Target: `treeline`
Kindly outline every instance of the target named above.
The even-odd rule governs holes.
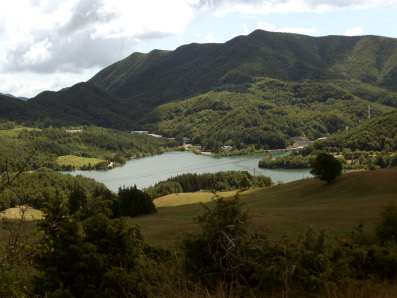
[[[203,205],[205,211],[194,220],[200,227],[200,233],[186,235],[171,248],[147,245],[138,227],[128,227],[123,218],[110,219],[112,212],[106,202],[96,202],[92,215],[81,222],[77,215],[70,216],[68,209],[57,196],[52,199],[38,227],[44,236],[29,246],[21,246],[20,254],[29,262],[20,262],[15,258],[4,258],[0,266],[0,277],[8,283],[0,283],[0,294],[5,297],[11,296],[104,297],[133,296],[137,297],[190,296],[231,296],[235,297],[256,296],[285,296],[300,297],[333,295],[338,296],[359,296],[363,293],[379,294],[379,285],[384,290],[393,289],[397,275],[397,221],[397,207],[391,204],[385,207],[381,212],[374,232],[366,232],[361,224],[350,233],[333,241],[328,241],[326,230],[318,232],[310,230],[295,239],[284,236],[280,241],[270,241],[264,232],[252,229],[249,224],[250,220],[237,195],[235,199],[228,200],[218,197],[212,205]]]
[[[369,169],[374,170],[380,168],[384,168],[397,166],[397,154],[385,151],[379,152],[369,151],[371,152],[363,151],[355,151],[353,152],[349,149],[343,149],[343,152],[329,152],[330,153],[334,153],[342,165],[343,169]],[[309,150],[314,147],[310,147],[302,150],[296,150],[291,152],[291,154],[273,159],[271,156],[263,158],[258,162],[258,167],[263,168],[275,169],[276,168],[290,169],[305,168],[312,168],[312,163],[318,154],[322,152],[328,152],[324,150]]]
[[[0,130],[0,140],[2,144],[0,148],[0,156],[7,156],[11,159],[19,160],[29,151],[38,146],[38,149],[28,165],[28,169],[34,170],[43,167],[51,168],[56,170],[63,169],[69,169],[72,167],[67,165],[63,166],[59,165],[56,160],[58,156],[71,155],[96,158],[107,161],[107,166],[111,161],[117,166],[132,158],[162,153],[168,148],[178,146],[178,141],[161,138],[156,138],[141,134],[134,134],[127,132],[91,126],[78,127],[78,129],[54,128],[34,128],[18,127],[13,123],[2,123],[3,130]]]
[[[258,168],[266,168],[273,169],[280,168],[289,169],[310,168],[315,156],[315,155],[302,156],[295,150],[289,154],[285,156],[275,158],[274,160],[272,154],[267,157],[261,159],[258,164]]]
[[[94,179],[84,177],[80,175],[76,176],[66,175],[55,172],[50,169],[42,168],[34,172],[21,174],[11,188],[5,189],[0,201],[0,210],[23,205],[27,205],[36,209],[47,208],[53,198],[56,197],[66,202],[69,209],[70,214],[79,213],[83,218],[87,218],[93,214],[96,203],[107,201],[112,212],[112,217],[128,216],[132,217],[144,214],[152,213],[156,211],[154,204],[148,194],[134,187],[127,187],[119,188],[118,193],[111,192],[104,184],[96,182]]]
[[[153,186],[148,187],[145,191],[154,199],[155,198],[174,193],[189,192],[194,192],[202,190],[211,189],[218,191],[224,191],[241,189],[245,189],[251,187],[267,187],[273,185],[273,182],[270,177],[262,176],[263,175],[255,176],[251,175],[248,171],[222,171],[215,173],[205,173],[201,174],[191,173],[182,174],[157,183]]]

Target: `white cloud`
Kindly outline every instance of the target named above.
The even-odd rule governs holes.
[[[47,75],[43,75],[39,77],[31,73],[20,73],[18,74],[0,74],[0,89],[1,93],[7,94],[11,94],[15,96],[33,97],[44,90],[58,91],[66,86],[70,86],[82,81],[83,81],[82,77],[67,73],[63,74]]]
[[[270,24],[263,22],[258,22],[257,25],[257,29],[260,29],[268,31],[274,31],[276,30],[276,26],[272,24]]]
[[[4,24],[0,30],[0,44],[4,45],[6,49],[2,55],[4,69],[11,71],[31,71],[45,73],[51,73],[55,71],[62,71],[81,72],[85,68],[89,68],[97,66],[103,67],[124,57],[132,51],[132,46],[138,43],[182,33],[186,27],[195,17],[194,6],[198,1],[174,0],[170,2],[161,0],[130,1],[118,0],[82,0],[36,1],[23,0],[8,2],[2,6],[0,13],[0,24]]]
[[[277,28],[277,26],[263,22],[258,22],[257,25],[257,29],[260,29],[268,31],[278,32],[293,33],[307,35],[311,35],[315,33],[316,31],[316,29],[312,28],[307,28],[291,27]]]
[[[247,24],[243,24],[242,27],[243,27],[243,31],[242,35],[247,35],[251,33],[251,32]]]
[[[358,36],[363,34],[363,30],[362,27],[353,27],[355,28],[350,28],[343,34],[346,36]]]
[[[207,33],[204,40],[204,43],[214,43],[215,41],[215,40],[212,34],[211,33]]]
[[[308,28],[290,27],[284,27],[286,28],[282,28],[275,30],[278,32],[295,33],[297,34],[310,35],[314,34],[316,31],[316,29],[312,28]]]
[[[271,13],[287,13],[310,12],[322,12],[349,8],[354,9],[364,8],[379,7],[397,4],[397,0],[279,0],[269,0],[265,1],[261,0],[201,0],[197,6],[203,11],[209,11],[219,15],[225,15],[236,12],[260,15],[260,14],[265,15]]]
[[[47,39],[44,40],[36,43],[32,45],[26,53],[22,56],[20,64],[24,65],[37,64],[43,63],[51,59],[51,53],[50,51],[52,46],[51,42],[47,41],[49,40]]]

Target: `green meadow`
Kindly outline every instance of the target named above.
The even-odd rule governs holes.
[[[101,159],[95,158],[91,158],[83,157],[72,155],[64,155],[66,156],[61,156],[56,159],[57,164],[60,166],[72,166],[76,168],[80,168],[81,167],[90,165],[93,166],[101,162],[102,162],[106,161]]]
[[[374,226],[379,214],[379,210],[386,204],[392,202],[397,202],[397,167],[384,170],[345,173],[330,184],[311,178],[266,188],[253,189],[240,193],[251,218],[251,227],[266,230],[270,238],[276,240],[286,233],[293,238],[310,228],[317,229],[328,228],[330,237],[341,235],[351,232],[360,223],[364,224],[364,228],[371,230]],[[193,218],[202,212],[203,208],[198,202],[210,202],[213,194],[202,192],[183,194],[175,194],[156,199],[155,203],[158,208],[158,212],[151,215],[128,219],[130,225],[139,225],[147,241],[154,244],[170,244],[182,234],[186,232],[195,232],[199,230],[198,226],[193,223]],[[219,193],[219,195],[230,198],[234,196],[235,192]]]

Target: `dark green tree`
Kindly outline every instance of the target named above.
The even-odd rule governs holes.
[[[152,247],[146,244],[138,227],[128,227],[124,218],[110,219],[111,211],[107,206],[109,202],[96,202],[94,214],[82,223],[82,232],[76,217],[72,217],[69,221],[65,221],[58,225],[55,233],[49,233],[42,246],[48,249],[35,257],[34,262],[36,270],[41,273],[34,278],[34,294],[49,297],[139,297],[156,296],[153,292],[159,290],[160,279],[167,276],[156,271],[160,268],[166,268],[162,263],[170,257],[166,249]],[[46,220],[66,215],[65,211],[55,206],[49,210]]]
[[[392,241],[397,241],[397,206],[394,204],[389,204],[384,207],[380,213],[380,216],[376,226],[376,234],[378,238],[379,238],[381,242]]]
[[[195,219],[201,228],[201,235],[190,235],[182,240],[181,247],[185,255],[186,268],[193,279],[199,279],[210,285],[214,285],[217,280],[232,280],[239,275],[240,271],[245,263],[244,249],[248,238],[248,217],[247,212],[242,210],[242,203],[237,194],[234,199],[227,200],[215,194],[215,206],[211,209],[207,205],[201,204],[205,209],[204,213]]]
[[[327,181],[328,184],[338,176],[341,175],[342,169],[342,165],[332,154],[324,153],[319,153],[314,160],[312,165],[312,169],[310,172],[312,175],[321,180]]]
[[[248,175],[243,174],[241,178],[240,177],[239,186],[241,190],[244,190],[249,189],[251,185],[251,182],[247,176]]]
[[[134,187],[119,188],[118,194],[119,198],[120,216],[128,216],[132,217],[144,214],[148,214],[156,212],[155,206],[152,200],[148,194],[138,189],[135,185]]]

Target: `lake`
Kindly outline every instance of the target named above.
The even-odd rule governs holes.
[[[75,175],[81,175],[92,178],[103,183],[112,191],[117,191],[120,186],[136,186],[140,189],[153,185],[158,182],[183,173],[211,173],[221,171],[229,171],[233,170],[240,171],[247,171],[252,174],[269,176],[275,183],[278,181],[288,182],[308,177],[311,177],[308,169],[259,169],[258,164],[259,160],[264,157],[269,155],[269,153],[258,154],[254,155],[243,155],[223,157],[220,158],[201,155],[196,155],[190,152],[168,152],[162,154],[128,161],[125,165],[110,170],[74,171],[70,172],[64,171],[61,173]],[[288,154],[287,152],[281,152],[277,153],[273,153],[273,157],[282,156]]]

